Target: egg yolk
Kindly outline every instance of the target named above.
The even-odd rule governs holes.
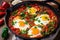
[[[35,34],[39,34],[39,29],[35,28],[32,28],[32,34],[37,35]]]
[[[48,20],[48,16],[45,16],[45,15],[41,17],[43,21],[47,21]]]
[[[24,27],[25,25],[24,21],[20,21],[19,24],[19,26]]]
[[[32,14],[34,14],[37,10],[33,7],[29,9],[29,12]]]

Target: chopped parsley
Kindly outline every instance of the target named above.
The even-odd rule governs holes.
[[[40,22],[40,20],[37,21]]]
[[[55,22],[50,22],[51,25],[55,24]]]
[[[45,11],[43,12],[41,13],[43,14],[49,14]]]
[[[12,25],[16,25],[14,24],[18,22],[14,21],[16,22],[12,21]]]
[[[37,28],[37,26],[33,27],[36,28]]]
[[[25,15],[23,11],[20,15],[20,16],[24,17]]]
[[[44,24],[42,23],[41,23],[42,25]]]
[[[43,26],[39,25],[38,26],[39,28],[43,28]]]
[[[26,22],[25,20],[25,24],[28,24],[27,20]]]
[[[35,20],[36,15],[32,15],[34,16],[31,16],[31,20]]]
[[[44,32],[46,31],[42,32],[41,30],[41,34],[45,36],[49,34],[51,32]]]
[[[22,18],[23,20],[26,16],[24,12],[23,11],[20,15]]]
[[[26,34],[27,32],[27,30],[21,30],[21,34]]]
[[[37,21],[38,19],[39,18],[34,19]]]

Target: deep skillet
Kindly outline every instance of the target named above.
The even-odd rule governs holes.
[[[10,13],[17,9],[19,6],[27,4],[35,4],[36,3],[40,5],[45,6],[49,8],[54,12],[57,17],[59,16],[57,15],[59,14],[57,10],[51,6],[42,2],[36,1],[24,1],[26,2],[22,2],[18,4],[13,6],[14,7],[10,7],[8,10],[7,8],[7,13],[5,19],[5,21],[7,26],[11,31],[13,34],[13,31],[9,28],[8,24],[8,20],[10,16]],[[49,36],[49,35],[54,34],[59,27],[59,22],[60,22],[58,17],[58,23],[57,25],[58,25],[56,29],[50,34],[46,36],[42,37],[45,38]],[[15,34],[15,32],[14,34],[20,38],[27,39],[25,40],[30,39],[42,39],[40,38],[25,38]]]

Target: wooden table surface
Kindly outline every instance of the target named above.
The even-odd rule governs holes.
[[[5,23],[4,25],[0,26],[0,40],[3,40],[1,36],[2,30],[2,28],[6,27]],[[60,40],[60,33],[59,35],[60,32],[60,30],[58,34],[54,40]],[[10,32],[9,31],[10,35],[10,36],[8,40],[12,40],[12,35],[14,35]],[[3,1],[5,1],[10,2],[11,0],[0,0],[0,6],[2,2]],[[60,0],[56,0],[56,1],[60,3]],[[25,0],[23,0],[23,1],[24,1]]]

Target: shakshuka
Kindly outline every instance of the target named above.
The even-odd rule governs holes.
[[[45,6],[44,7],[40,5],[36,4],[31,4],[29,5],[25,4],[27,5],[23,5],[19,7],[19,8],[12,12],[11,11],[11,15],[10,15],[8,24],[10,29],[17,35],[28,38],[40,38],[45,36],[49,34],[53,31],[54,31],[54,30],[57,26],[57,18],[53,11],[49,8]]]

